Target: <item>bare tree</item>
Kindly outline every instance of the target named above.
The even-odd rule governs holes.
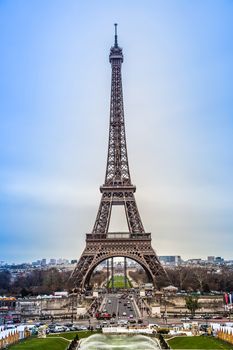
[[[201,291],[199,292],[203,292],[203,287],[206,282],[207,284],[207,269],[203,267],[195,267],[197,268],[193,268],[193,270],[194,276],[196,280],[198,283],[198,289]]]

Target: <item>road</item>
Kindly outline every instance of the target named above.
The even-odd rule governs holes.
[[[136,319],[140,318],[140,314],[135,306],[134,296],[129,297],[129,296],[125,297],[121,294],[109,294],[107,295],[106,295],[102,303],[100,310],[101,312],[105,312],[111,314],[111,315],[115,313],[117,319],[121,319],[125,320],[132,319],[136,320]]]

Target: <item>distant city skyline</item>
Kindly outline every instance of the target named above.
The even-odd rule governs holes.
[[[0,115],[0,237],[1,247],[0,260],[19,262],[36,260],[43,256],[60,256],[71,259],[78,259],[85,245],[85,233],[92,231],[100,199],[99,186],[103,183],[106,164],[108,133],[111,72],[108,57],[110,47],[113,43],[114,30],[113,23],[118,22],[119,44],[123,49],[124,61],[122,69],[127,143],[132,182],[137,186],[136,199],[146,231],[152,232],[152,244],[158,255],[181,255],[184,259],[193,257],[222,256],[226,259],[233,259],[232,249],[233,241],[233,126],[232,111],[233,89],[233,25],[232,21],[233,3],[229,1],[157,1],[127,3],[122,0],[116,2],[66,1],[55,0],[35,2],[24,0],[19,3],[11,1],[1,2],[0,45],[1,50]],[[119,229],[123,229],[123,223],[119,222],[120,213],[116,213],[112,228],[119,224]]]
[[[46,257],[48,258],[33,259],[35,260],[27,261],[16,262],[12,261],[0,261],[0,267],[7,265],[9,266],[12,265],[21,265],[23,264],[37,266],[41,265],[42,266],[53,266],[65,264],[75,264],[77,263],[77,259],[73,258],[54,258]],[[197,257],[193,258],[189,258],[185,259],[181,256],[177,255],[164,255],[162,256],[158,256],[161,262],[164,263],[168,262],[172,263],[176,263],[178,264],[184,262],[184,263],[190,261],[198,261],[212,263],[221,263],[219,262],[225,263],[229,262],[232,266],[233,259],[226,259],[222,256],[207,256],[204,258]],[[124,263],[124,257],[114,257],[114,263],[119,262],[120,262]],[[133,260],[129,258],[127,258],[128,263],[133,261]],[[105,260],[101,263],[103,264],[106,262]],[[134,263],[138,264],[137,262]]]

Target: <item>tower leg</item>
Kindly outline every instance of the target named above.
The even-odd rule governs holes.
[[[113,256],[111,259],[111,274],[112,288],[112,293],[114,289],[114,265]]]
[[[127,261],[125,256],[124,258],[124,282],[125,290],[127,287]]]

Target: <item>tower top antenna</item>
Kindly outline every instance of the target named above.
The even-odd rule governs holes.
[[[116,23],[114,24],[115,28],[115,41],[114,46],[117,47],[118,47],[117,34],[117,25],[119,24]]]

